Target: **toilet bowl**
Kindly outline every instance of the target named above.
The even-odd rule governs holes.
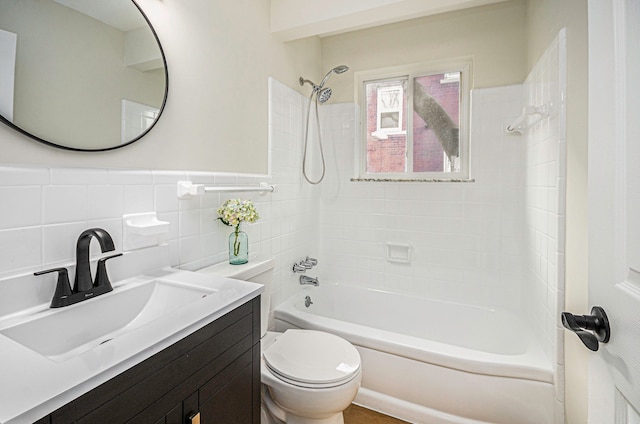
[[[273,260],[255,260],[243,265],[218,264],[205,268],[200,272],[264,284],[265,290],[261,298],[261,338],[262,424],[343,424],[343,412],[355,398],[361,382],[361,362],[359,354],[355,347],[342,338],[325,332],[310,330],[288,330],[283,333],[268,332],[268,323],[271,285],[273,273]]]

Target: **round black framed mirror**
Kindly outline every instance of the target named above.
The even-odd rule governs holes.
[[[29,137],[48,145],[76,151],[106,151],[126,146],[138,140],[150,131],[162,114],[168,95],[168,74],[165,56],[155,30],[135,0],[1,0],[0,5],[0,121]]]

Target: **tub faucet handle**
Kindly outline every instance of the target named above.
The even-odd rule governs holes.
[[[303,273],[305,272],[307,268],[303,265],[295,262],[292,269],[294,273]]]
[[[307,256],[304,260],[300,262],[300,264],[308,269],[311,269],[312,267],[317,265],[318,263],[317,259],[313,258],[311,258]]]
[[[306,269],[305,270],[311,269],[314,266],[309,263],[303,260],[302,260],[298,263],[299,267]]]

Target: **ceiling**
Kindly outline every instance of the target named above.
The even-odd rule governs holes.
[[[314,36],[327,36],[345,32],[427,16],[495,3],[503,2],[508,0],[271,0],[271,32],[283,41],[287,41]]]

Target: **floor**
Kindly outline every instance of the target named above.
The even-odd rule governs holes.
[[[344,424],[403,424],[407,422],[394,418],[390,417],[368,409],[353,404],[344,411]]]

